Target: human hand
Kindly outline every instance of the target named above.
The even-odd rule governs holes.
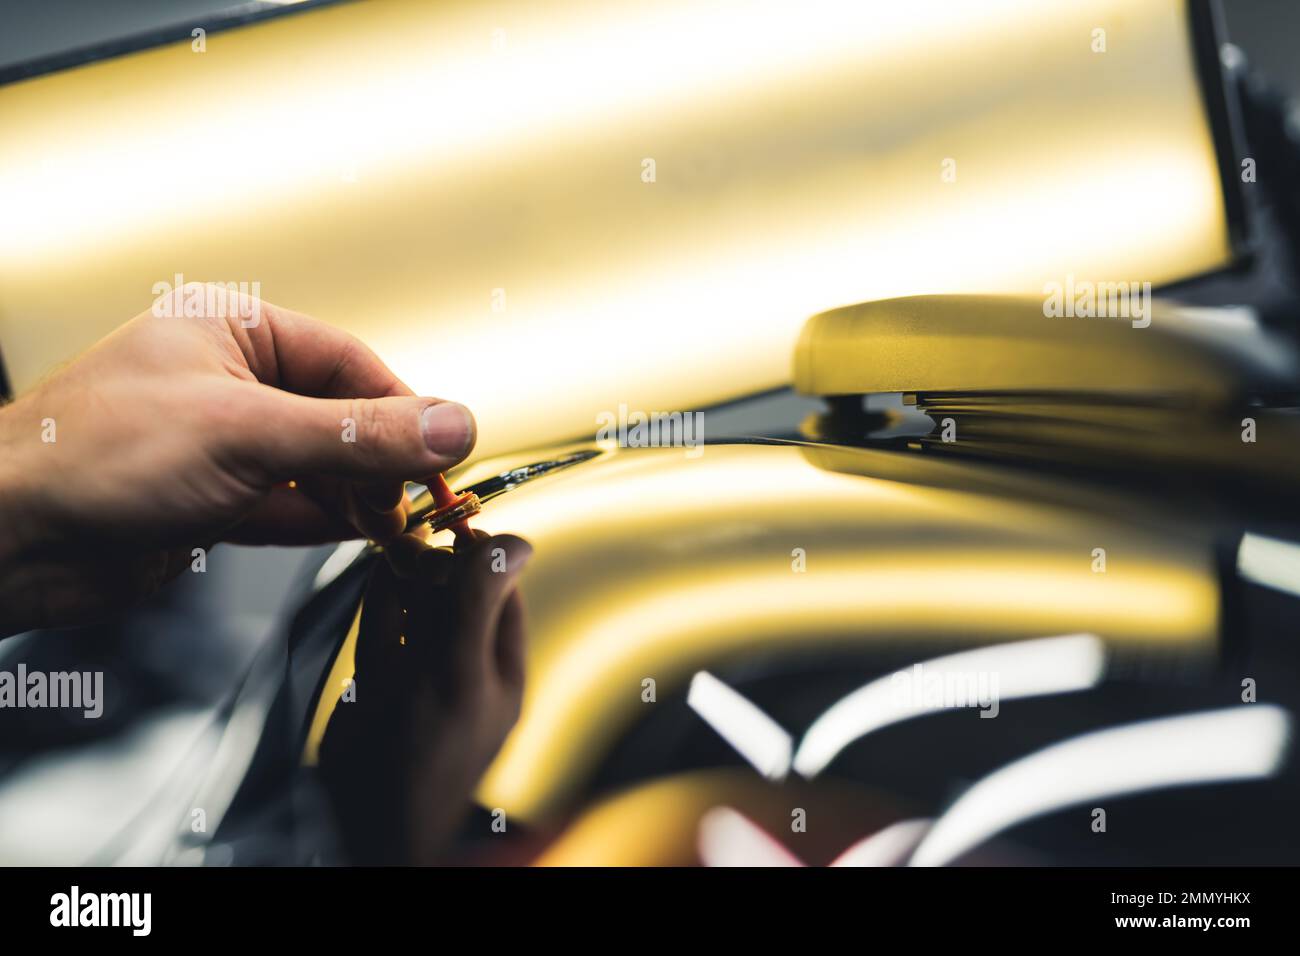
[[[192,285],[175,290],[172,311],[150,310],[136,317],[0,413],[0,637],[31,628],[80,623],[141,599],[191,564],[194,549],[222,541],[264,544],[311,544],[363,535],[384,541],[400,532],[406,519],[404,479],[422,480],[463,460],[477,436],[473,417],[461,405],[415,396],[368,348],[350,335],[303,315],[249,298],[213,317],[181,317]]]
[[[351,698],[338,701],[320,748],[319,768],[351,862],[362,864],[423,864],[439,862],[448,842],[468,810],[472,791],[518,718],[523,693],[525,626],[516,580],[533,550],[523,538],[475,532],[476,540],[467,548],[459,544],[454,555],[405,536],[393,544],[404,552],[390,562],[376,562],[363,601]]]

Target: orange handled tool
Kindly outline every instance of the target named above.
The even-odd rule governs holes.
[[[437,508],[426,520],[434,531],[451,528],[458,543],[471,543],[474,538],[467,521],[468,517],[478,513],[481,507],[481,502],[476,494],[469,492],[458,497],[451,489],[442,475],[438,474],[427,484]]]

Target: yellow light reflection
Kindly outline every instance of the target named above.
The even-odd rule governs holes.
[[[698,844],[701,819],[719,804],[739,808],[752,824],[775,838],[774,850],[789,829],[791,801],[808,810],[810,816],[827,824],[798,835],[786,850],[811,865],[829,862],[866,834],[879,833],[902,815],[894,798],[868,788],[831,780],[820,781],[814,786],[798,780],[777,788],[748,769],[726,769],[681,774],[648,782],[616,794],[585,808],[579,817],[547,847],[534,864],[542,866],[690,866],[701,862]]]
[[[322,694],[314,710],[302,756],[303,763],[313,767],[318,762],[320,746],[330,719],[346,688],[347,682],[354,678],[356,671],[356,651],[363,605],[359,603],[340,649],[336,655],[323,686]]]
[[[538,819],[571,806],[610,745],[642,715],[641,680],[653,676],[662,697],[683,692],[692,674],[753,652],[794,654],[853,651],[868,656],[885,642],[909,640],[919,661],[939,648],[1072,633],[1094,633],[1109,645],[1194,658],[1214,650],[1218,624],[1218,584],[1211,549],[1192,535],[1173,537],[1118,515],[1040,504],[1022,490],[1010,498],[905,482],[906,458],[886,480],[862,474],[881,454],[842,448],[820,468],[801,445],[708,445],[699,459],[673,448],[617,451],[539,479],[487,502],[474,523],[484,531],[522,533],[536,550],[521,583],[530,622],[527,683],[522,718],[483,782],[479,798],[524,820]],[[457,476],[457,486],[547,457],[548,449],[478,463]],[[1106,574],[1093,573],[1091,551],[1105,541],[1111,566]],[[350,675],[350,645],[330,676],[331,687]],[[314,727],[322,732],[334,701],[322,699]],[[791,566],[795,548],[807,553],[803,572]]]
[[[524,716],[479,791],[484,801],[527,818],[547,808],[547,800],[574,783],[603,752],[603,746],[636,718],[641,679],[653,675],[660,695],[673,692],[696,667],[734,654],[784,648],[795,651],[862,645],[905,634],[957,639],[974,633],[1047,633],[1063,621],[1088,621],[1099,633],[1130,635],[1151,641],[1185,642],[1190,634],[1207,643],[1213,636],[1207,625],[1216,619],[1217,589],[1205,576],[1186,569],[1142,564],[1122,577],[1093,574],[1077,556],[1046,552],[892,552],[888,554],[821,554],[816,574],[799,575],[777,562],[736,563],[694,580],[640,580],[631,593],[604,594],[602,602],[554,626],[557,636],[533,656]]]
[[[1160,282],[1223,265],[1229,257],[1213,149],[1196,90],[1182,0],[993,1],[977,4],[923,0],[906,4],[569,0],[549,3],[388,1],[331,6],[212,36],[203,55],[182,43],[0,88],[0,337],[18,389],[148,304],[154,284],[181,272],[187,279],[260,282],[262,295],[357,331],[419,391],[461,399],[478,413],[482,453],[593,432],[596,413],[625,403],[644,410],[687,408],[787,381],[794,339],[808,314],[854,301],[923,292],[1032,291],[1067,274]],[[1091,31],[1110,27],[1107,53],[1091,52]],[[956,180],[942,179],[944,159],[956,160]],[[643,181],[645,159],[655,160],[654,182]]]

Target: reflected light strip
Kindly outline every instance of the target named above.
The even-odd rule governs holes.
[[[301,759],[306,766],[314,766],[318,764],[320,747],[331,716],[348,682],[355,674],[355,656],[364,601],[359,602],[342,645],[331,666],[321,692],[308,733]],[[334,692],[330,693],[330,688],[337,688]]]
[[[201,57],[176,44],[6,88],[0,102],[0,191],[0,335],[19,391],[147,303],[152,285],[181,271],[191,279],[259,280],[267,298],[314,313],[364,338],[416,392],[455,398],[476,410],[482,455],[595,432],[597,413],[618,407],[687,410],[789,381],[790,351],[808,314],[854,301],[925,292],[1041,292],[1044,281],[1070,274],[1166,282],[1228,261],[1215,152],[1195,93],[1182,0],[952,3],[734,2],[473,2],[343,4],[226,33]],[[1084,41],[1096,20],[1123,17],[1128,41],[1096,59]],[[1134,147],[1109,154],[1077,148],[1082,129]],[[485,343],[491,374],[456,357]],[[943,156],[961,158],[961,181],[940,181]],[[656,185],[640,178],[645,158],[658,158]]]
[[[577,513],[618,515],[623,526],[643,515],[653,515],[654,527],[664,527],[670,519],[677,522],[715,519],[724,509],[738,515],[772,507],[772,488],[781,488],[804,502],[798,515],[809,522],[822,515],[834,515],[841,519],[870,512],[877,527],[914,526],[916,522],[947,523],[979,531],[1001,532],[1025,522],[1028,507],[1038,527],[1050,532],[1067,526],[1058,514],[1020,502],[1007,503],[991,496],[980,497],[978,509],[971,507],[969,494],[890,481],[861,481],[860,477],[818,468],[809,469],[801,446],[765,446],[759,455],[752,446],[708,446],[689,468],[674,467],[683,459],[681,449],[644,448],[620,453],[598,476],[578,470],[551,481],[541,505],[530,493],[513,493],[491,500],[478,519],[479,526],[502,531],[526,528],[531,538],[552,540],[570,531]],[[435,544],[452,543],[451,533],[443,530],[432,539]],[[702,488],[722,489],[718,494],[701,495]],[[659,503],[647,512],[647,501]]]
[[[694,675],[688,691],[687,704],[758,771],[770,780],[782,781],[788,773],[793,742],[791,736],[767,714],[745,697],[706,671],[700,671]]]
[[[1300,596],[1300,545],[1290,542],[1247,532],[1240,541],[1237,559],[1238,574],[1244,579],[1253,583],[1296,596]]]
[[[840,700],[825,712],[807,730],[792,763],[798,774],[810,779],[822,771],[849,744],[878,729],[928,713],[955,707],[986,706],[999,700],[1078,691],[1094,687],[1104,674],[1106,653],[1102,641],[1090,634],[1039,639],[977,649],[930,660],[874,680]],[[938,680],[945,689],[957,685],[963,692],[987,685],[989,677],[997,679],[990,700],[975,700],[975,694],[963,694],[959,704],[944,696],[933,700],[924,688]]]
[[[809,607],[818,608],[818,625],[842,640],[868,644],[893,631],[959,634],[973,621],[998,620],[1004,631],[1020,628],[1041,633],[1060,621],[1083,620],[1111,639],[1163,644],[1196,652],[1212,644],[1218,592],[1202,571],[1147,561],[1127,576],[1080,574],[1075,556],[1041,551],[1012,554],[955,548],[921,554],[839,555],[819,562],[817,574],[791,574],[785,566],[761,562],[720,566],[709,579],[639,580],[640,589],[605,593],[579,613],[547,623],[563,639],[532,648],[523,714],[479,789],[480,798],[491,805],[512,806],[521,818],[548,808],[547,802],[578,781],[579,767],[598,756],[599,741],[632,716],[620,706],[620,681],[675,665],[690,673],[717,656],[747,648],[794,646]],[[944,601],[935,601],[934,581],[945,581]]]
[[[622,329],[655,329],[655,335],[637,342],[641,365],[659,370],[662,405],[674,394],[687,396],[687,408],[738,393],[715,387],[744,369],[749,388],[773,387],[788,380],[791,351],[804,318],[817,311],[855,301],[927,292],[1038,292],[1064,258],[1104,271],[1120,268],[1102,257],[1114,233],[1105,226],[1135,207],[1150,209],[1127,239],[1168,250],[1169,235],[1200,236],[1218,198],[1202,189],[1205,159],[1171,151],[1152,158],[1153,171],[1101,160],[1054,162],[1052,175],[1022,182],[998,203],[996,218],[982,202],[953,203],[932,217],[933,231],[915,227],[928,219],[918,209],[900,210],[878,199],[873,230],[862,230],[860,208],[845,202],[836,214],[810,196],[805,208],[815,217],[803,223],[791,215],[777,232],[738,233],[688,259],[674,243],[637,265],[622,260],[603,277],[596,271],[559,298],[540,280],[530,279],[532,304],[497,323],[515,347],[493,352],[495,375],[486,379],[472,368],[435,361],[428,350],[412,345],[409,303],[399,302],[394,313],[368,316],[366,341],[417,391],[456,396],[476,409],[491,407],[503,380],[529,383],[524,393],[547,392],[549,402],[511,409],[508,420],[522,433],[564,437],[546,424],[557,415],[595,430],[595,414],[627,397],[629,367],[619,361],[590,362],[569,372],[571,341],[609,336],[611,303],[616,303]],[[683,354],[681,342],[701,339],[737,350],[726,369]],[[1085,181],[1095,178],[1113,184],[1085,210],[1075,192],[1060,189],[1060,180]],[[1051,234],[1021,251],[1024,236],[1036,231],[1043,220],[1075,223],[1068,233]],[[1147,270],[1157,282],[1195,267],[1163,256]],[[583,388],[560,392],[553,385],[571,374],[582,378]],[[868,282],[854,263],[874,263]],[[1188,263],[1196,261],[1197,249],[1178,247]],[[1008,248],[1021,250],[1012,265],[1005,260]],[[939,274],[929,264],[937,259],[946,263]]]
[[[450,4],[426,35],[409,35],[385,47],[383,57],[357,60],[357,52],[304,56],[294,72],[279,73],[274,92],[236,75],[225,90],[204,90],[203,130],[191,130],[187,115],[161,124],[152,110],[110,117],[118,128],[108,137],[106,117],[50,127],[8,147],[0,198],[15,227],[0,234],[0,251],[7,255],[104,240],[157,213],[157,197],[184,197],[193,213],[248,205],[251,190],[262,198],[309,193],[338,172],[320,159],[336,157],[339,165],[395,170],[424,164],[435,173],[458,161],[472,164],[507,143],[520,153],[574,130],[696,107],[700,98],[761,97],[764,86],[772,91],[845,62],[904,57],[915,46],[970,43],[1016,30],[1029,38],[1033,20],[1045,16],[1031,0],[988,0],[980,5],[954,6],[945,0],[920,0],[898,7],[827,0],[698,3],[680,1],[650,6],[619,4],[603,10],[572,2],[533,9]],[[174,153],[176,144],[205,130],[218,130],[209,149],[187,151],[184,163],[158,161]],[[255,177],[245,162],[232,162],[220,136],[238,132],[237,147],[255,154]],[[312,13],[347,17],[370,40],[372,24],[348,9]]]
[[[792,854],[773,837],[743,814],[729,807],[721,806],[709,810],[700,820],[698,836],[698,851],[702,865],[710,867],[801,867],[805,864]]]
[[[708,811],[700,818],[697,847],[701,864],[708,867],[803,867],[807,865],[783,846],[778,840],[749,818],[731,807],[719,806]],[[898,821],[855,843],[838,855],[829,865],[833,867],[887,867],[901,864],[925,835],[932,823],[929,819],[918,818]]]
[[[1263,779],[1274,775],[1281,765],[1289,738],[1290,718],[1286,710],[1270,705],[1255,704],[1186,716],[1166,718],[1095,732],[1059,743],[1018,760],[975,783],[944,813],[913,855],[909,866],[940,866],[949,864],[999,832],[1039,816],[1083,802],[1184,785]]]
[[[311,589],[313,593],[320,591],[345,571],[368,546],[369,542],[363,538],[340,543],[321,566],[314,578]]]
[[[933,821],[928,819],[908,819],[899,821],[856,843],[839,855],[830,865],[836,867],[882,867],[895,866],[904,862],[925,835]]]

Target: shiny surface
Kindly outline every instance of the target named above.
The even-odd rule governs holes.
[[[794,770],[808,779],[822,772],[849,744],[891,725],[951,707],[980,707],[990,714],[1003,700],[1083,691],[1095,687],[1105,674],[1105,647],[1094,635],[1071,635],[997,645],[916,663],[912,671],[898,671],[869,683],[837,701],[809,726],[791,763]],[[926,695],[925,680],[945,680],[962,690],[953,697]],[[979,687],[981,675],[986,679],[984,697],[970,691]]]
[[[1063,807],[1096,800],[1109,800],[1130,793],[1213,782],[1237,782],[1274,776],[1282,765],[1291,735],[1291,716],[1285,709],[1268,705],[1237,707],[1105,729],[1062,742],[1026,757],[973,784],[937,821],[916,850],[910,866],[940,866],[949,864],[993,835],[1016,824]]]
[[[698,843],[701,822],[713,808],[723,805],[739,807],[768,834],[783,855],[792,855],[809,864],[828,863],[856,840],[895,821],[902,815],[896,801],[876,790],[839,782],[812,786],[799,783],[777,790],[750,772],[722,769],[669,776],[595,803],[534,861],[538,866],[690,866],[700,862]],[[794,804],[805,807],[823,825],[798,835],[791,835],[789,807]],[[646,821],[654,821],[654,839],[646,838]]]
[[[575,465],[599,456],[602,451],[598,447],[560,454],[554,457],[512,468],[474,483],[472,487],[463,489],[461,497],[473,494],[480,507],[484,503],[527,482],[536,480],[555,471]],[[431,522],[439,510],[430,489],[412,495],[406,531],[414,531],[423,523],[428,523],[433,530],[444,530]]]
[[[329,6],[210,36],[203,54],[183,42],[0,88],[0,341],[17,390],[149,304],[160,281],[258,282],[263,296],[358,332],[417,390],[466,402],[478,414],[482,454],[592,433],[597,413],[619,407],[685,409],[788,381],[792,346],[807,315],[853,301],[935,291],[1031,291],[1066,277],[1163,282],[1220,267],[1230,259],[1215,156],[1195,81],[1182,0],[1119,0],[868,3],[557,0],[553,3],[381,0]],[[1095,28],[1108,29],[1106,53],[1091,51]]]
[[[431,530],[437,531],[445,530],[462,521],[479,513],[481,506],[481,501],[474,493],[469,492],[457,497],[454,501],[430,514],[424,519]]]
[[[1249,394],[1294,390],[1300,371],[1292,342],[1260,327],[1248,316],[1228,311],[1182,309],[1174,303],[1151,300],[1143,306],[1142,325],[1127,317],[1069,317],[1045,314],[1043,296],[921,296],[864,303],[813,316],[805,326],[796,350],[794,387],[807,394],[828,395],[898,392],[955,395],[989,393],[1008,403],[1017,395],[1074,394],[1132,400],[1176,400],[1187,405],[1218,406]],[[1125,416],[1104,405],[1083,409],[1094,418],[1108,413],[1123,425]]]
[[[585,782],[611,746],[646,714],[642,681],[654,678],[660,700],[684,693],[694,672],[762,654],[872,653],[903,641],[914,661],[951,647],[1058,634],[1093,633],[1114,648],[1194,660],[1215,652],[1219,625],[1218,584],[1211,548],[1192,528],[1172,533],[1153,522],[1053,503],[1071,500],[1069,485],[1039,481],[1040,501],[1022,487],[1035,481],[1017,476],[1010,496],[903,482],[901,475],[913,469],[918,480],[932,480],[933,465],[896,454],[784,444],[708,445],[697,459],[676,448],[613,451],[516,488],[487,503],[474,521],[480,530],[523,534],[536,550],[521,580],[530,626],[527,687],[522,718],[481,786],[480,800],[525,821],[542,820],[583,800]],[[458,490],[512,468],[575,450],[556,447],[483,462],[448,477]],[[947,465],[940,474],[966,475],[972,488],[989,479],[987,470]],[[1093,571],[1093,548],[1106,547],[1112,565],[1106,574]],[[883,459],[898,478],[868,475]],[[447,531],[434,542],[450,544]]]

